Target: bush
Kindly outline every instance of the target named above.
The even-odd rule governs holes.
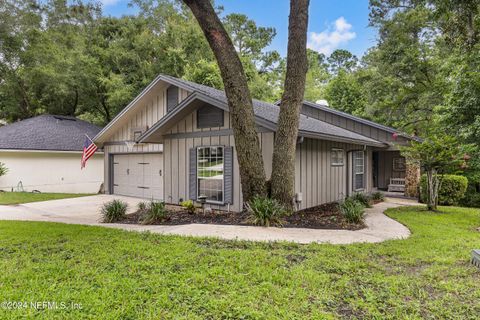
[[[442,181],[439,192],[438,199],[438,204],[443,205],[457,205],[464,196],[467,189],[468,181],[467,177],[456,175],[443,175],[439,177],[443,180]],[[420,200],[426,204],[428,191],[427,188],[427,179],[426,175],[422,175],[420,182]]]
[[[268,227],[273,225],[280,226],[282,225],[282,219],[288,214],[288,210],[276,200],[269,198],[259,197],[255,197],[252,201],[246,204],[246,207],[250,217],[254,224]]]
[[[125,218],[128,206],[127,203],[124,202],[120,200],[115,199],[106,203],[104,203],[101,209],[102,221],[105,223],[110,223],[117,222]]]
[[[383,193],[379,191],[375,192],[373,192],[370,196],[372,200],[377,201],[383,201],[385,200],[385,196],[384,193]]]
[[[145,206],[144,213],[143,212],[142,224],[153,224],[157,222],[159,222],[165,219],[167,215],[167,211],[165,207],[165,203],[162,201],[163,202],[158,201],[154,201],[152,200],[149,204]]]
[[[143,212],[145,211],[147,207],[147,203],[145,202],[141,202],[137,204],[137,210]]]
[[[5,175],[8,171],[7,167],[2,163],[0,161],[0,176],[1,176]]]
[[[461,205],[467,207],[475,207],[480,208],[480,192],[478,191],[477,190],[476,186],[469,183],[466,193],[464,197],[460,202]]]
[[[372,207],[372,200],[367,194],[358,192],[359,193],[355,193],[350,197],[354,200],[360,203],[365,207],[370,208]]]
[[[187,201],[182,201],[180,204],[187,212],[191,214],[195,214],[196,208],[194,202],[191,200],[185,200]]]
[[[363,219],[365,206],[363,204],[352,197],[348,197],[344,199],[344,201],[339,204],[339,208],[341,212],[348,222],[357,224],[361,222]]]

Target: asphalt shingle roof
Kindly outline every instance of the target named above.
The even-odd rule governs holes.
[[[377,144],[381,144],[381,142],[351,131],[342,128],[317,119],[305,116],[301,113],[299,125],[299,131],[308,132],[316,134],[321,134],[360,141]],[[167,81],[173,83],[179,83],[183,86],[188,88],[192,91],[195,91],[206,95],[221,102],[227,103],[227,98],[225,92],[214,88],[169,76],[165,75],[160,76]],[[256,116],[276,124],[277,123],[280,109],[277,105],[253,99],[253,103],[254,111]]]
[[[36,117],[31,118],[0,127],[0,149],[37,150],[68,151],[82,151],[85,139],[85,134],[92,138],[101,130],[101,128],[85,121],[73,117],[49,115],[41,115]]]

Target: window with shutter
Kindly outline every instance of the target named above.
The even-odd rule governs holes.
[[[206,197],[207,201],[223,203],[224,199],[224,147],[198,147],[197,152],[197,198],[201,196]]]
[[[199,196],[206,196],[207,202],[221,204],[228,203],[233,205],[233,148],[225,146],[203,146],[190,149],[189,193],[190,199],[197,200]]]

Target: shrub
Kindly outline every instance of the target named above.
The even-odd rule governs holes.
[[[476,190],[476,186],[469,183],[466,193],[463,199],[461,199],[460,203],[462,206],[469,207],[475,207],[480,208],[480,192]]]
[[[372,207],[372,200],[367,194],[358,192],[359,193],[355,193],[350,197],[354,200],[360,203],[365,207],[370,208]]]
[[[105,223],[110,223],[117,222],[125,218],[128,206],[127,203],[124,202],[120,200],[115,199],[106,203],[104,203],[101,209],[102,221]]]
[[[377,201],[383,201],[385,200],[385,196],[384,193],[383,193],[379,191],[375,192],[373,192],[370,196],[372,200]]]
[[[156,201],[152,200],[145,208],[144,210],[144,214],[142,220],[142,224],[152,224],[161,221],[165,219],[167,215],[167,211],[165,207],[165,203],[164,202]]]
[[[137,210],[143,212],[145,211],[147,207],[147,203],[145,202],[141,202],[137,204]]]
[[[5,175],[8,171],[7,167],[2,163],[0,161],[0,176],[1,176]]]
[[[281,226],[283,221],[282,220],[288,213],[287,209],[277,201],[273,199],[264,197],[255,197],[253,200],[246,204],[246,207],[250,217],[254,224],[268,227],[274,225]]]
[[[196,208],[194,202],[191,200],[187,200],[180,203],[180,204],[187,212],[191,214],[195,214]]]
[[[438,204],[443,205],[457,205],[464,196],[467,189],[468,181],[467,177],[456,175],[441,175],[440,178],[442,182],[439,191]],[[427,179],[426,175],[422,175],[420,182],[420,197],[421,201],[425,203],[427,200]]]
[[[364,214],[364,210],[365,208],[363,204],[352,197],[347,197],[339,204],[339,208],[341,212],[348,222],[357,224],[361,222],[363,219]]]

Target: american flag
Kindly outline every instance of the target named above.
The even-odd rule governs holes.
[[[98,148],[88,136],[86,136],[84,144],[81,162],[81,169],[83,169],[86,165],[87,160],[95,153]]]

